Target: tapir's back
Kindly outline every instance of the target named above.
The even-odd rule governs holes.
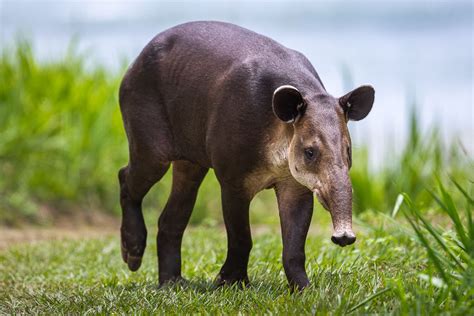
[[[279,78],[288,81],[302,80],[302,74],[309,75],[310,81],[314,81],[315,70],[303,55],[293,50],[289,49],[269,38],[238,26],[232,24],[220,22],[191,22],[171,28],[156,36],[150,43],[148,48],[152,53],[157,51],[160,57],[158,73],[162,87],[169,88],[168,94],[176,93],[165,100],[172,100],[178,95],[185,96],[192,93],[194,101],[197,95],[206,98],[215,96],[218,91],[212,91],[226,80],[233,79],[232,75],[239,72],[243,77],[239,80],[231,83],[236,87],[243,85],[248,85],[248,81],[255,80],[261,81],[267,79],[275,81]]]

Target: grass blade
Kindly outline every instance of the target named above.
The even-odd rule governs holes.
[[[461,193],[462,193],[467,200],[468,200],[469,204],[474,205],[474,199],[470,196],[469,195],[456,180],[452,177],[450,177],[450,179]]]
[[[412,208],[411,210],[414,215],[422,222],[423,226],[431,235],[446,253],[452,258],[455,263],[461,270],[465,269],[461,262],[459,260],[449,248],[446,244],[442,237],[434,228],[419,212],[416,208]]]
[[[452,177],[451,176],[451,180],[457,188],[467,200],[466,213],[467,222],[467,227],[470,243],[471,248],[470,250],[471,256],[474,256],[474,225],[472,217],[472,208],[474,204],[474,200],[460,184]]]
[[[404,198],[403,194],[399,194],[397,197],[396,202],[392,211],[392,215],[391,213],[392,218],[395,218],[399,211],[401,206],[403,203]]]
[[[348,313],[350,313],[363,306],[377,297],[391,290],[391,288],[386,288],[384,289],[379,291],[371,295],[358,304],[352,307],[348,310]]]
[[[467,245],[469,242],[465,231],[460,219],[459,214],[450,195],[446,192],[443,185],[439,183],[442,196],[442,199],[429,189],[428,191],[441,208],[447,213],[453,222],[455,228],[458,236],[461,241],[462,241],[463,245]]]
[[[438,271],[438,272],[444,281],[448,286],[450,289],[451,287],[451,283],[437,254],[436,250],[432,248],[427,239],[426,239],[421,231],[411,218],[408,215],[406,218],[414,230],[418,237],[420,241],[424,246],[428,253],[428,255]],[[456,300],[457,298],[457,293],[454,291],[452,291],[453,296]]]

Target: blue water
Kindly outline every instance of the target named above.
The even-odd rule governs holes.
[[[61,57],[73,37],[78,37],[81,49],[88,52],[92,63],[101,63],[116,69],[126,60],[131,61],[155,34],[173,25],[192,20],[219,20],[235,23],[271,37],[287,46],[303,52],[313,63],[329,92],[338,97],[359,84],[371,83],[376,89],[376,101],[373,111],[366,120],[350,124],[355,145],[370,144],[373,161],[380,161],[388,149],[395,150],[402,145],[406,137],[407,115],[414,103],[422,119],[423,129],[434,123],[441,125],[444,137],[449,141],[456,135],[460,137],[462,146],[472,155],[474,151],[473,68],[473,6],[471,1],[278,1],[177,1],[173,2],[153,1],[8,1],[2,0],[0,4],[0,43],[2,47],[10,45],[19,32],[30,36],[40,57],[47,60]]]

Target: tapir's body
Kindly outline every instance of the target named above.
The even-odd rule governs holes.
[[[158,247],[160,283],[181,279],[180,247],[182,235],[191,213],[199,186],[209,168],[213,168],[221,186],[224,218],[228,234],[228,252],[227,259],[218,277],[219,283],[246,282],[248,257],[252,245],[248,217],[249,203],[256,193],[266,188],[275,188],[279,205],[284,247],[284,266],[291,285],[306,287],[308,281],[304,268],[304,243],[312,214],[313,192],[319,193],[317,183],[313,187],[305,182],[309,172],[302,174],[297,165],[289,164],[294,154],[290,149],[297,122],[306,126],[306,131],[316,129],[303,122],[302,104],[319,103],[319,116],[326,124],[322,129],[339,131],[326,133],[325,139],[333,143],[328,150],[333,157],[331,161],[342,171],[348,160],[346,147],[350,145],[346,125],[347,113],[337,100],[328,94],[311,63],[300,53],[287,48],[268,38],[231,24],[215,22],[192,22],[172,28],[156,36],[144,49],[125,75],[120,90],[120,105],[130,147],[130,162],[119,174],[121,185],[121,202],[123,211],[122,234],[122,250],[124,259],[132,270],[138,269],[146,242],[146,230],[141,213],[141,200],[153,184],[161,178],[173,161],[173,185],[172,192],[159,222]],[[341,171],[342,183],[350,185],[347,174]],[[322,196],[322,204],[331,209],[328,197]],[[288,113],[286,102],[295,106],[294,112]],[[349,197],[346,189],[342,194]],[[346,200],[341,205],[348,207]]]
[[[154,99],[146,110],[147,122],[141,116],[138,128],[143,129],[154,146],[156,157],[163,161],[186,160],[207,168],[214,168],[219,179],[242,180],[253,172],[270,167],[269,156],[275,154],[267,146],[278,146],[286,127],[272,112],[272,95],[277,87],[287,84],[295,85],[301,91],[310,91],[314,93],[325,93],[324,88],[312,66],[302,54],[287,48],[268,38],[231,24],[211,22],[195,22],[178,26],[160,34],[148,44],[128,72],[121,89],[121,103],[125,121],[133,125],[132,118],[126,117],[128,112],[143,112],[142,105],[134,103],[125,103],[127,91],[141,89],[140,98]],[[273,184],[261,182],[259,189]],[[248,191],[255,191],[253,187],[247,187]],[[131,129],[128,137],[134,137]],[[140,137],[137,142],[144,141]]]

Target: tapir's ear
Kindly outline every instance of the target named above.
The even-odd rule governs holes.
[[[289,85],[284,85],[279,87],[274,91],[273,96],[272,102],[273,110],[276,116],[281,120],[287,123],[293,123],[297,118],[303,114],[306,106],[300,93],[297,88]]]
[[[373,87],[369,85],[364,85],[357,88],[343,96],[339,98],[339,102],[345,111],[349,120],[357,121],[362,119],[366,117],[372,109],[374,98],[375,91]]]

